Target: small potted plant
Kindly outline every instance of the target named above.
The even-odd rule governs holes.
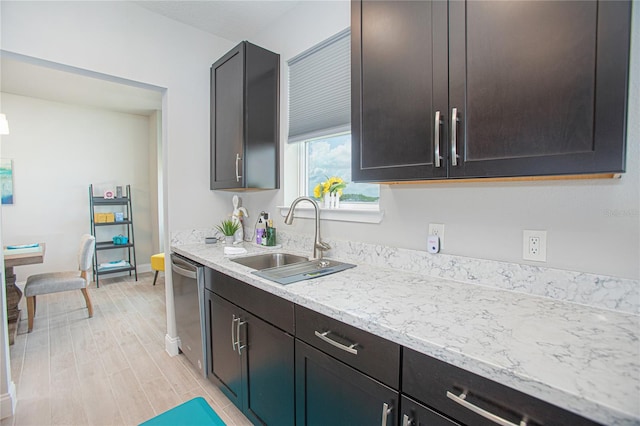
[[[236,231],[239,229],[240,225],[239,223],[231,219],[225,219],[218,225],[216,225],[216,229],[222,233],[225,237],[225,242],[230,245],[233,241],[233,237]]]

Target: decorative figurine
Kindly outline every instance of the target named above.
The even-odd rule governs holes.
[[[243,207],[239,206],[240,202],[240,198],[235,194],[232,199],[234,209],[232,215],[232,220],[240,225],[238,229],[234,234],[234,244],[242,243],[244,239],[243,217],[249,217],[247,210]]]

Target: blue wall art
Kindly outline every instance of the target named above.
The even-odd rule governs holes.
[[[1,202],[3,205],[8,204],[13,204],[13,160],[9,159],[0,159],[0,186]]]

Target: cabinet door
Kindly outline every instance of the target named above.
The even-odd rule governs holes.
[[[352,176],[354,181],[412,180],[446,176],[446,157],[442,143],[447,137],[447,2],[409,1],[353,1],[352,7]],[[438,165],[436,161],[436,146],[444,158]],[[436,112],[441,115],[440,125],[436,126]],[[435,140],[436,129],[440,140]]]
[[[243,313],[242,318],[243,325],[240,335],[241,350],[245,371],[244,411],[248,418],[255,424],[261,424],[283,426],[294,425],[295,421],[294,390],[294,337],[248,313]],[[246,347],[242,348],[247,341]]]
[[[610,172],[623,172],[625,165],[625,133],[630,14],[630,3],[623,1],[453,1],[449,3],[449,49],[450,105],[448,121],[451,126],[451,148],[456,151],[458,166],[450,165],[450,177],[516,176]],[[454,108],[458,121],[453,122]]]
[[[244,44],[242,43],[215,63],[211,69],[211,117],[210,121],[211,131],[211,189],[241,188],[244,183],[242,178],[243,172],[244,110]]]
[[[272,52],[247,42],[245,46],[246,51],[245,58],[246,85],[245,98],[246,105],[245,116],[245,146],[243,163],[245,168],[242,173],[245,186],[250,188],[273,189],[279,188],[279,71],[280,56]]]
[[[214,293],[206,289],[206,326],[209,331],[207,337],[209,379],[255,424],[278,425],[291,425],[295,424],[294,383],[294,337],[242,309]]]
[[[296,339],[296,425],[377,425],[381,424],[397,425],[398,392],[363,374],[354,369]]]
[[[403,395],[401,397],[400,424],[403,426],[455,426],[460,424],[447,418],[423,405]]]
[[[207,314],[209,326],[210,355],[208,376],[236,406],[242,407],[242,369],[241,358],[232,342],[236,341],[236,325],[233,318],[240,318],[240,309],[211,292],[206,291],[207,297]]]

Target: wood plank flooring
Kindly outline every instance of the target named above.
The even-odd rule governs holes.
[[[1,420],[0,426],[91,425],[136,425],[192,398],[202,395],[228,426],[251,424],[233,404],[209,381],[201,377],[182,354],[171,358],[163,349],[166,330],[165,295],[164,279],[159,275],[157,285],[152,287],[153,273],[140,274],[137,283],[131,277],[102,279],[98,290],[93,282],[90,289],[95,315],[89,319],[81,291],[64,292],[37,297],[37,309],[32,333],[27,333],[26,308],[25,297],[20,301],[22,315],[15,343],[10,348],[12,379],[16,385],[18,401],[15,416]]]

